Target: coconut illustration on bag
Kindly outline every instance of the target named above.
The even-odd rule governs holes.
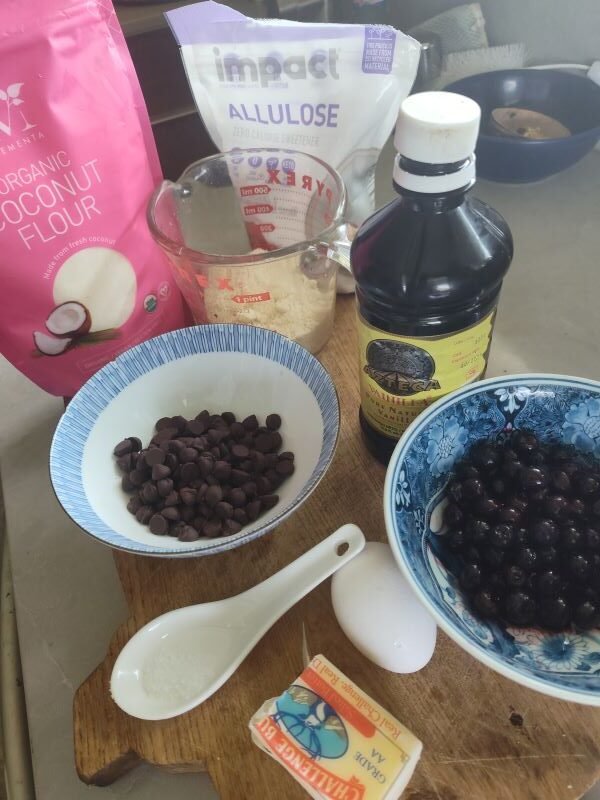
[[[55,356],[63,354],[75,346],[105,342],[118,337],[121,326],[125,324],[134,310],[137,287],[135,271],[128,259],[116,250],[103,247],[91,247],[79,251],[66,260],[59,269],[54,280],[53,295],[55,306],[48,316],[45,323],[48,333],[35,331],[33,337],[36,350],[39,355]]]

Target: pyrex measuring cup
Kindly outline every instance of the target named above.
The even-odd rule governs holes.
[[[200,160],[187,168],[177,182],[164,181],[153,194],[148,207],[148,223],[153,236],[167,254],[173,266],[176,279],[197,323],[239,322],[273,329],[294,339],[314,353],[325,344],[333,327],[337,264],[348,266],[349,244],[343,219],[346,196],[343,181],[336,171],[318,158],[300,152],[271,149],[234,150]]]

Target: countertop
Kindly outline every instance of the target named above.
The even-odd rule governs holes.
[[[127,614],[110,551],[82,534],[63,514],[53,495],[48,476],[47,458],[52,432],[62,410],[62,402],[41,392],[4,360],[0,364],[0,459],[7,517],[7,526],[36,791],[39,800],[78,800],[99,797],[187,800],[211,800],[214,796],[206,776],[161,773],[148,767],[140,768],[109,788],[84,787],[74,772],[71,707],[74,690],[103,657],[111,634]],[[537,185],[511,186],[479,182],[474,193],[497,208],[507,219],[513,231],[516,249],[514,262],[503,289],[487,375],[529,371],[553,372],[600,378],[597,355],[598,319],[600,228],[597,212],[600,183],[600,154],[596,151],[570,170]],[[391,196],[391,150],[388,145],[379,166],[380,203]]]

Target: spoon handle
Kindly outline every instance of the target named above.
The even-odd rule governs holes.
[[[365,539],[361,530],[355,524],[346,524],[284,568],[257,586],[243,593],[247,613],[262,634],[291,607],[329,576],[359,553],[365,545]]]

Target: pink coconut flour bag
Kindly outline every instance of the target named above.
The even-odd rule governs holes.
[[[49,393],[71,397],[93,373],[124,350],[143,340],[184,325],[182,300],[163,255],[152,240],[146,224],[146,201],[162,176],[148,118],[134,68],[110,0],[3,0],[0,29],[0,288],[3,310],[0,319],[0,351],[21,371]]]

